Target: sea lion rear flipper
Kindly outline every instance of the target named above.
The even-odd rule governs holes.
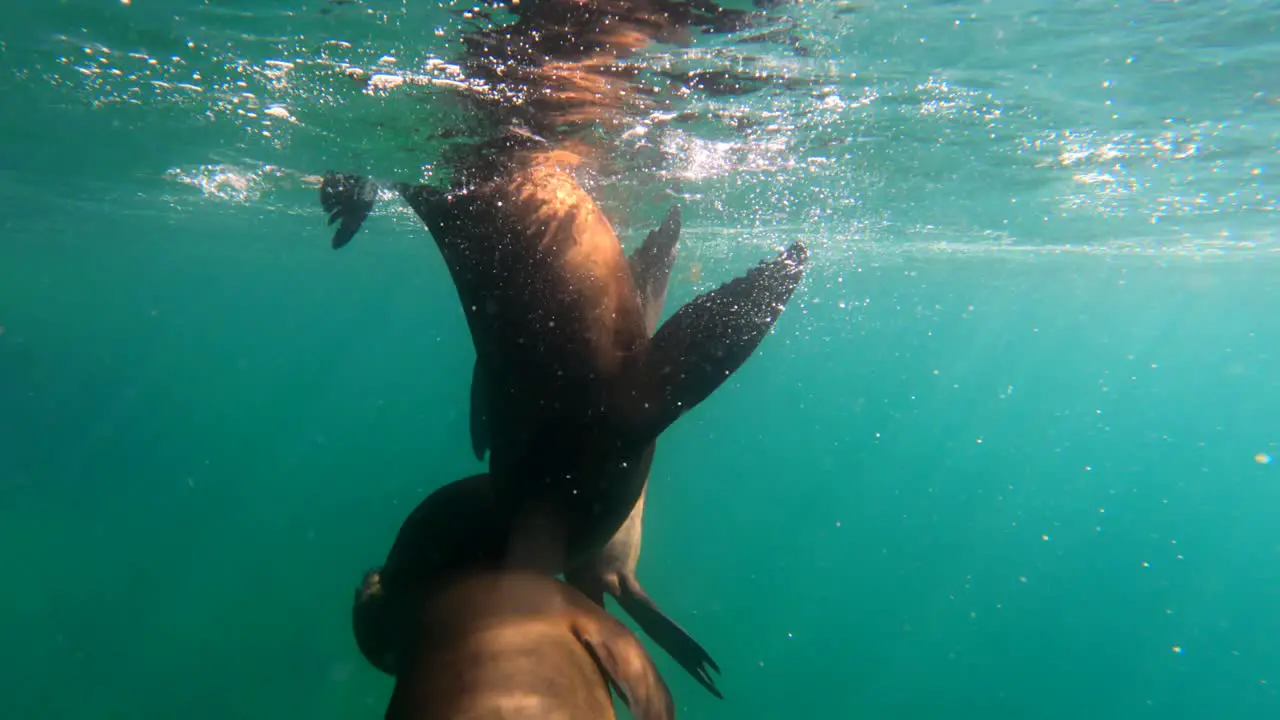
[[[807,261],[807,248],[797,240],[775,259],[761,263],[746,274],[694,299],[682,307],[659,328],[649,346],[644,362],[645,403],[657,410],[650,416],[641,432],[656,437],[682,414],[704,400],[747,360],[773,326],[801,280]]]
[[[339,249],[349,243],[371,212],[376,200],[378,187],[371,179],[356,175],[328,171],[323,175],[320,191],[321,208],[329,214],[328,225],[342,221],[331,240],[333,249]]]
[[[485,375],[481,370],[478,357],[473,369],[470,397],[470,436],[473,452],[478,461],[483,461],[486,453],[489,448],[490,438],[489,411],[489,393]]]
[[[637,720],[673,720],[674,706],[670,692],[643,644],[625,625],[603,611],[598,614],[578,617],[574,622],[573,633],[592,656],[600,670]]]
[[[658,324],[667,293],[671,267],[674,262],[681,228],[681,208],[677,205],[672,207],[661,226],[648,234],[642,245],[627,259],[634,284],[639,291],[646,324],[646,332],[651,336]]]
[[[686,631],[664,613],[641,587],[637,579],[631,574],[619,573],[620,594],[616,598],[621,606],[646,634],[660,646],[706,689],[720,700],[724,697],[715,685],[707,667],[719,674],[719,667],[706,650]]]

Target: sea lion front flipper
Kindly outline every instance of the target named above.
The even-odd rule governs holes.
[[[682,414],[704,400],[744,363],[772,328],[802,278],[808,255],[804,243],[796,241],[775,259],[762,262],[746,274],[694,299],[682,307],[659,328],[649,346],[644,362],[645,403],[657,410],[639,430],[655,438]]]
[[[616,598],[621,606],[646,634],[660,646],[706,689],[719,699],[725,698],[715,685],[707,667],[720,674],[719,667],[706,650],[686,631],[661,611],[640,585],[638,580],[631,573],[618,573],[620,593]]]
[[[328,225],[341,221],[332,239],[332,249],[340,249],[349,243],[371,212],[377,197],[378,186],[371,179],[351,174],[341,174],[328,170],[323,176],[320,189],[320,197],[322,209],[329,214]]]
[[[490,396],[485,374],[481,370],[478,357],[473,369],[470,397],[470,436],[473,452],[478,461],[483,461],[490,444],[489,407]]]
[[[651,336],[658,324],[667,293],[671,268],[674,262],[681,228],[681,207],[677,205],[672,207],[661,226],[649,233],[642,245],[627,259],[635,287],[639,290],[646,323],[646,332]]]
[[[674,720],[674,706],[670,692],[643,644],[627,627],[604,611],[591,615],[581,615],[574,620],[573,633],[592,656],[603,674],[624,702],[636,720]]]

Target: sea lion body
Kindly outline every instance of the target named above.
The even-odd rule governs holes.
[[[431,582],[477,567],[497,568],[507,560],[509,526],[516,522],[515,507],[496,492],[486,473],[449,484],[426,497],[404,522],[381,570],[367,575],[353,606],[353,629],[362,654],[377,668],[395,675],[395,657],[404,650],[397,617],[406,610],[395,604],[426,590]],[[645,495],[655,444],[650,442],[634,472],[642,479],[640,496],[623,523],[605,545],[566,569],[565,579],[603,608],[605,592],[613,596],[647,633],[715,696],[723,697],[711,678],[710,670],[719,671],[717,663],[691,635],[663,613],[641,587],[636,575],[642,536]],[[650,233],[627,260],[641,299],[646,334],[652,334],[660,319],[679,236],[679,213],[671,212],[661,226]],[[480,461],[489,449],[489,409],[491,400],[481,365],[477,361],[472,380],[471,427],[473,450]]]
[[[476,350],[471,439],[484,435],[490,459],[488,477],[457,482],[484,489],[482,503],[464,492],[429,497],[407,520],[379,577],[377,600],[353,608],[361,649],[376,666],[394,673],[406,647],[396,639],[397,620],[418,593],[429,591],[475,562],[572,576],[601,603],[601,590],[611,592],[644,629],[716,695],[703,667],[716,667],[704,650],[658,609],[635,582],[644,494],[656,438],[665,428],[708,396],[746,360],[772,327],[801,279],[808,253],[796,242],[779,256],[685,305],[654,331],[660,303],[645,303],[654,280],[660,277],[663,295],[680,223],[678,207],[664,221],[669,253],[655,253],[661,270],[646,276],[644,252],[627,258],[607,217],[576,176],[608,154],[560,129],[608,122],[629,105],[597,86],[627,89],[626,80],[610,76],[612,60],[647,45],[654,27],[683,23],[663,10],[653,15],[644,3],[547,3],[520,18],[526,26],[474,38],[473,59],[532,92],[535,103],[494,109],[516,127],[457,162],[449,189],[393,184],[431,232],[455,285]],[[342,221],[332,239],[335,249],[348,244],[376,201],[376,186],[366,179],[327,173],[320,200],[332,223]],[[451,506],[476,501],[486,508],[487,535],[453,518],[472,514]],[[431,539],[413,550],[411,538]],[[410,527],[434,524],[428,532]],[[561,10],[573,17],[554,19]]]
[[[517,159],[512,168],[491,181],[422,208],[411,195],[409,200],[424,218],[450,266],[476,347],[477,367],[489,389],[490,474],[519,496],[521,504],[546,514],[545,523],[566,529],[563,554],[528,559],[533,568],[556,574],[605,544],[631,511],[646,478],[637,468],[654,437],[639,426],[645,411],[635,386],[648,337],[638,294],[618,239],[597,205],[572,177],[561,154],[532,154]]]
[[[717,388],[751,353],[765,335],[798,282],[804,262],[804,247],[798,244],[779,259],[684,306],[650,338],[641,297],[617,237],[598,205],[573,176],[576,156],[558,150],[512,152],[504,166],[487,180],[451,193],[399,186],[402,194],[427,225],[450,270],[473,337],[478,369],[489,392],[490,476],[515,495],[517,504],[541,516],[540,525],[564,529],[550,554],[519,559],[530,568],[559,574],[604,546],[623,523],[639,498],[647,476],[645,457],[660,432]],[[519,536],[512,541],[513,553],[528,546]]]
[[[513,528],[508,563],[558,575],[604,548],[630,514],[645,487],[651,445],[666,427],[705,398],[747,359],[772,326],[800,280],[808,255],[802,243],[794,243],[782,256],[680,308],[655,334],[649,329],[640,287],[608,219],[576,175],[610,155],[586,130],[607,127],[627,117],[631,99],[643,96],[629,70],[616,62],[681,29],[714,26],[723,13],[712,3],[677,0],[541,0],[514,7],[517,21],[464,36],[468,72],[504,89],[476,100],[502,132],[456,160],[450,189],[394,184],[429,229],[454,281],[476,349],[476,382],[486,389],[491,478],[521,511]],[[367,180],[328,173],[321,191],[321,204],[339,226],[332,243],[336,249],[348,243],[372,209],[376,194]]]
[[[486,486],[481,494],[451,493],[448,486],[433,494],[407,519],[379,576],[382,601],[370,604],[357,592],[355,626],[362,651],[375,666],[393,674],[405,649],[395,632],[407,602],[475,562],[559,574],[594,564],[596,577],[572,575],[596,600],[618,580],[618,600],[633,618],[701,683],[718,696],[705,667],[717,667],[708,654],[645,595],[634,576],[640,514],[631,534],[616,536],[644,493],[658,433],[711,393],[746,360],[771,329],[802,276],[807,254],[801,243],[739,277],[685,304],[650,335],[660,304],[643,303],[659,275],[662,296],[681,219],[677,207],[647,244],[628,260],[601,209],[573,176],[574,155],[536,150],[508,153],[487,175],[451,192],[399,184],[395,187],[426,224],[448,267],[469,325],[477,355],[473,396],[486,411],[473,414],[473,443],[481,416],[481,434],[489,439],[490,473],[481,482],[472,477],[458,483]],[[331,174],[326,186],[362,187]],[[331,202],[335,218],[346,220],[341,202]],[[602,559],[624,558],[621,567],[603,567]],[[484,523],[461,523],[455,518],[479,516]],[[643,270],[650,262],[664,269],[656,275]]]
[[[637,720],[668,720],[675,715],[671,695],[643,645],[627,628],[563,582],[536,573],[502,572],[470,575],[423,599],[417,623],[410,629],[420,636],[396,683],[386,714],[387,720],[449,720],[467,718],[490,718],[494,720],[613,720],[615,716],[610,688],[612,682]]]
[[[622,595],[624,582],[623,576],[634,578],[640,555],[642,541],[644,504],[647,488],[647,482],[637,502],[623,524],[600,551],[592,555],[566,573],[566,579],[590,598],[596,599],[600,591],[617,598]],[[593,592],[588,592],[584,586],[593,588]]]

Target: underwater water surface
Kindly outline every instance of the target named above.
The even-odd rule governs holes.
[[[638,117],[624,151],[663,162],[597,190],[629,249],[678,201],[686,218],[667,313],[802,237],[811,249],[811,270],[771,336],[721,390],[662,434],[654,462],[639,571],[649,593],[716,657],[726,700],[712,698],[649,642],[683,718],[1273,718],[1280,712],[1280,424],[1277,150],[1280,143],[1280,8],[1274,2],[831,2],[793,2],[771,10],[794,26],[785,43],[699,36],[690,48],[657,47],[643,60],[659,71],[729,68],[761,80],[764,90],[738,97],[669,90],[693,121]],[[332,251],[313,180],[329,168],[413,181],[430,177],[447,120],[462,4],[69,0],[8,7],[0,39],[0,507],[0,716],[7,718],[380,718],[392,683],[362,660],[350,635],[350,600],[362,571],[381,560],[402,518],[428,491],[480,468],[469,448],[466,414],[473,353],[455,291],[429,235],[400,202],[382,202],[350,248]]]

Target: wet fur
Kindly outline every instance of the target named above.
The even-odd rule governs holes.
[[[709,653],[684,629],[664,613],[643,589],[636,574],[641,549],[646,491],[656,443],[652,442],[637,472],[643,472],[645,480],[640,496],[623,524],[601,550],[565,571],[565,579],[603,608],[605,593],[612,596],[642,629],[714,696],[724,698],[709,673],[721,671]],[[629,260],[631,272],[640,293],[647,332],[651,334],[656,330],[666,298],[671,268],[675,258],[680,229],[680,213],[674,207],[661,226],[650,233]],[[488,447],[488,428],[484,416],[488,411],[488,396],[473,376],[472,413],[472,445],[478,460],[483,460]]]
[[[358,594],[354,608],[354,625],[362,653],[378,668],[394,675],[394,656],[402,650],[393,648],[396,623],[385,620],[396,615],[395,608],[376,603],[368,591],[376,587],[381,593],[382,575],[403,580],[420,572],[422,577],[442,577],[474,566],[498,567],[506,549],[502,540],[510,533],[507,524],[516,522],[512,508],[499,502],[501,496],[494,493],[485,474],[455,482],[427,497],[404,523],[381,572],[366,577],[367,588]],[[611,593],[640,627],[714,696],[723,697],[709,673],[720,669],[704,648],[682,628],[664,614],[642,589],[635,574],[641,545],[645,490],[642,486],[641,495],[623,524],[602,549],[566,571],[566,579],[603,608],[603,593]],[[664,304],[680,231],[680,214],[674,207],[660,227],[656,228],[627,260],[641,296],[646,332],[655,331]],[[478,460],[483,460],[489,445],[488,409],[490,398],[478,363],[473,373],[471,423],[473,447]],[[437,557],[462,557],[459,567],[430,566],[424,560],[421,548],[433,548]],[[652,442],[637,471],[647,480],[655,446]],[[387,592],[389,598],[412,596],[423,588]],[[450,545],[465,537],[462,546]]]
[[[615,717],[610,689],[612,683],[636,720],[669,720],[675,716],[671,694],[642,644],[628,629],[567,584],[539,574],[503,572],[479,574],[459,579],[441,592],[426,596],[410,629],[419,638],[395,686],[386,714],[387,720],[433,720],[437,718],[501,717],[505,720],[611,720]]]
[[[518,505],[548,514],[552,525],[565,527],[564,557],[530,558],[534,569],[561,573],[605,545],[630,513],[644,486],[646,473],[639,470],[658,435],[680,415],[700,402],[749,356],[768,331],[799,280],[806,256],[799,243],[777,260],[683,307],[650,339],[640,296],[617,238],[597,204],[576,181],[564,153],[535,151],[516,155],[507,169],[486,183],[448,194],[400,185],[401,191],[429,228],[453,276],[477,351],[477,364],[490,393],[491,476],[519,498]]]
[[[491,441],[490,475],[467,478],[432,494],[406,522],[381,572],[369,574],[353,608],[357,637],[394,638],[414,600],[464,571],[505,565],[554,574],[589,567],[633,617],[713,693],[700,668],[700,647],[653,605],[634,579],[645,488],[656,435],[711,393],[747,358],[772,326],[800,280],[807,255],[801,243],[728,284],[685,305],[654,334],[637,283],[608,220],[574,175],[584,166],[599,162],[603,147],[583,139],[585,126],[609,128],[639,95],[625,91],[627,75],[615,62],[658,38],[678,37],[682,22],[669,8],[686,3],[543,0],[523,5],[520,21],[470,46],[471,57],[526,92],[533,101],[487,107],[496,125],[533,128],[499,137],[458,160],[450,189],[395,185],[431,231],[458,290],[477,353],[477,377],[490,402],[485,418]],[[376,187],[367,178],[328,174],[320,196],[331,223],[342,222],[332,241],[335,248],[347,245],[371,210]],[[367,658],[390,672],[412,647],[360,641]],[[483,518],[469,525],[460,517]]]
[[[356,633],[366,657],[388,672],[395,672],[394,656],[405,651],[386,640],[397,625],[396,598],[410,598],[472,563],[505,563],[554,574],[591,566],[601,587],[611,592],[640,625],[709,690],[719,696],[704,666],[717,667],[704,650],[647,597],[634,577],[644,490],[657,434],[686,409],[695,406],[741,364],[768,331],[800,279],[805,257],[802,245],[683,307],[650,339],[658,310],[644,304],[618,240],[591,197],[574,181],[560,154],[532,155],[486,185],[452,193],[397,186],[430,228],[452,274],[477,347],[477,373],[490,399],[487,423],[493,439],[491,474],[483,479],[484,491],[464,499],[448,486],[429,497],[404,524],[381,575],[392,605],[356,603]],[[528,547],[548,547],[546,533],[516,532],[530,507],[542,511],[544,526],[564,530],[550,555],[528,556]],[[637,520],[626,533],[619,533],[630,516]],[[458,521],[463,517],[484,517],[484,523]],[[593,578],[577,573],[586,588]]]

